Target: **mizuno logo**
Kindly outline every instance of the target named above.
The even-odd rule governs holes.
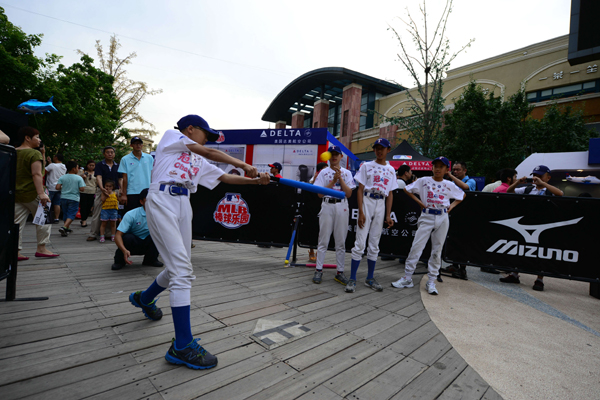
[[[522,235],[526,242],[539,244],[539,237],[542,232],[549,229],[565,226],[576,224],[584,218],[582,217],[567,221],[537,225],[523,225],[518,223],[524,216],[514,218],[497,221],[489,221],[492,223],[503,225],[513,229]]]

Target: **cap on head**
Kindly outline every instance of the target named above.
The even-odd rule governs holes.
[[[342,152],[339,146],[338,146],[333,145],[328,148],[328,152],[332,153],[334,152],[338,152],[336,153],[342,154]]]
[[[539,165],[535,167],[533,171],[530,175],[537,175],[542,176],[546,173],[550,173],[550,170],[547,166],[543,165]]]
[[[383,138],[378,138],[373,145],[374,148],[376,145],[380,145],[386,148],[390,148],[391,146],[390,142],[387,139]]]
[[[208,141],[215,142],[219,137],[219,133],[210,127],[209,125],[204,119],[197,115],[187,115],[179,120],[175,128],[181,131],[185,130],[189,126],[197,127],[201,128],[207,132],[208,137]]]
[[[148,194],[148,189],[146,188],[142,190],[139,195],[139,199],[141,200],[145,200]]]
[[[143,140],[138,136],[135,136],[131,138],[130,144],[134,144],[134,143],[138,142],[143,144]]]
[[[438,161],[442,162],[445,166],[449,168],[450,167],[450,163],[448,159],[445,157],[441,156],[436,158],[432,161],[432,165],[437,161]]]
[[[277,168],[281,173],[282,167],[282,166],[279,162],[275,162],[272,164],[267,164],[272,168]]]

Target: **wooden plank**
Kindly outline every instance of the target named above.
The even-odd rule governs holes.
[[[389,369],[345,397],[351,399],[388,399],[392,396],[400,391],[407,383],[411,381],[428,367],[420,363],[409,358],[405,358]],[[414,398],[420,398],[418,396]]]
[[[353,392],[365,384],[371,381],[384,372],[401,361],[404,357],[390,350],[385,349],[378,352],[364,360],[356,364],[344,371],[322,385],[333,391],[342,397],[348,396]]]
[[[423,325],[430,319],[426,312],[421,312],[413,317],[402,321],[399,323],[369,338],[369,341],[382,347],[386,347],[404,337]]]
[[[443,334],[439,333],[430,340],[417,349],[408,356],[415,360],[427,365],[431,365],[450,350],[452,346]]]
[[[461,357],[456,350],[452,349],[425,371],[412,381],[391,399],[397,399],[418,398],[423,400],[432,399],[436,399],[462,372],[467,366],[466,362]]]
[[[342,400],[344,399],[323,385],[320,385],[315,388],[301,396],[296,400]]]
[[[277,305],[268,307],[251,312],[244,314],[222,319],[221,322],[227,325],[232,325],[243,322],[260,318],[274,314],[289,309],[289,307],[282,305]]]
[[[436,335],[440,333],[439,329],[435,325],[431,320],[425,324],[388,347],[389,349],[405,356],[410,354],[423,345]]]
[[[440,400],[481,399],[488,390],[489,386],[474,369],[468,366],[465,369],[438,398]]]
[[[357,336],[350,334],[345,334],[329,341],[323,344],[287,360],[287,363],[297,370],[301,371],[319,362],[324,359],[342,351],[362,341],[363,339]]]
[[[120,399],[135,400],[140,399],[149,400],[153,399],[157,400],[161,399],[161,397],[148,378],[139,381],[130,383],[126,385],[91,396],[86,398],[86,400],[109,400]]]
[[[224,386],[201,397],[204,400],[242,400],[258,392],[279,382],[284,379],[297,373],[294,369],[284,363],[281,362],[270,366],[258,372],[236,381],[228,385]]]
[[[424,306],[422,301],[418,301],[408,306],[397,311],[395,312],[398,314],[403,316],[410,317],[424,309]]]
[[[309,335],[271,350],[273,357],[284,361],[315,348],[347,333],[339,328],[331,327],[314,332]]]
[[[357,336],[367,339],[395,326],[407,318],[393,314],[390,314],[380,319],[355,330],[351,332]]]
[[[490,386],[482,398],[482,400],[502,400],[503,398],[491,387]]]

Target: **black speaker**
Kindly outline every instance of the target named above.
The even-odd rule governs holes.
[[[17,157],[16,150],[10,146],[0,144],[0,211],[0,243],[0,280],[5,279],[10,271],[10,267],[17,250],[17,244],[11,240],[11,233],[14,229],[15,188],[16,182],[16,163]]]

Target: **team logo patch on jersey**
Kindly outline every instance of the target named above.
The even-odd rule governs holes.
[[[249,223],[250,219],[249,206],[239,193],[226,193],[224,197],[218,202],[217,207],[213,215],[214,221],[221,224],[224,227],[228,229],[236,229]]]

